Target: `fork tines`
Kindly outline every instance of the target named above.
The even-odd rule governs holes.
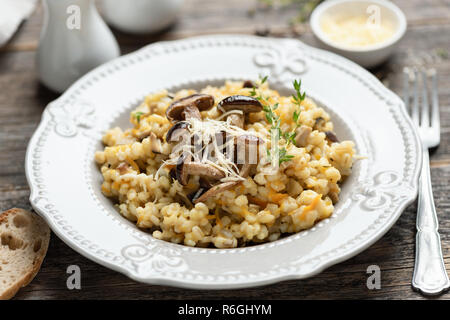
[[[407,109],[415,125],[422,131],[427,129],[432,130],[434,135],[439,135],[440,126],[438,100],[437,77],[436,69],[431,69],[427,70],[414,68],[415,69],[405,68],[403,72],[404,78],[404,86],[403,99]],[[431,78],[431,82],[430,91],[429,89],[428,78]],[[409,88],[412,83],[412,90]],[[430,108],[430,98],[431,100],[431,111]]]

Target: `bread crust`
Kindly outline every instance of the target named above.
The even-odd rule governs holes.
[[[0,213],[0,225],[8,221],[9,218],[15,216],[13,215],[22,214],[28,216],[34,223],[38,223],[45,226],[41,233],[42,237],[42,242],[41,247],[36,255],[35,259],[33,261],[32,266],[25,275],[18,279],[16,281],[9,289],[3,290],[0,286],[0,300],[5,300],[10,299],[15,296],[18,291],[23,287],[29,284],[34,278],[39,271],[48,249],[50,238],[50,230],[43,219],[37,215],[28,211],[18,208],[13,208]]]

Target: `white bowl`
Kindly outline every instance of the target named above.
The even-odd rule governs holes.
[[[121,0],[102,0],[102,13],[107,23],[120,30],[127,33],[143,34],[146,33],[154,33],[160,31],[169,26],[174,22],[183,4],[183,0],[133,0],[131,6],[129,1]]]
[[[329,0],[320,4],[313,12],[311,16],[310,23],[313,32],[322,47],[346,57],[364,67],[369,68],[378,65],[386,60],[391,54],[396,45],[406,32],[407,26],[407,22],[404,14],[398,7],[389,1],[383,0]],[[356,15],[367,14],[366,10],[371,5],[376,5],[380,7],[380,15],[381,19],[388,19],[389,23],[393,25],[395,30],[393,36],[382,42],[369,46],[359,47],[350,47],[331,41],[321,28],[321,21],[325,14],[351,16]]]

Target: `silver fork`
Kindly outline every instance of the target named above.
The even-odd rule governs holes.
[[[404,101],[406,106],[410,113],[413,122],[417,126],[422,143],[423,155],[423,161],[419,185],[418,207],[416,225],[417,229],[416,240],[416,250],[414,272],[412,282],[413,288],[427,295],[434,295],[439,294],[449,288],[450,284],[443,259],[440,238],[438,231],[438,221],[434,202],[430,175],[429,156],[429,148],[438,146],[440,142],[440,124],[437,85],[437,76],[435,70],[431,70],[431,117],[428,97],[427,74],[423,69],[420,73],[422,80],[422,87],[419,94],[419,74],[418,70],[414,70],[413,85],[413,93],[412,104],[410,107],[410,96],[409,84],[411,79],[409,73],[404,72]],[[421,95],[421,108],[419,105],[419,95]]]

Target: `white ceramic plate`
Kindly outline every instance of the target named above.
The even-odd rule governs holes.
[[[373,76],[352,62],[330,53],[309,47],[296,40],[263,38],[248,36],[209,36],[155,44],[101,66],[78,81],[57,100],[49,104],[43,114],[41,123],[30,141],[26,158],[26,172],[31,191],[30,200],[35,210],[46,219],[53,231],[72,248],[92,260],[141,282],[193,288],[234,288],[261,285],[283,280],[309,277],[364,250],[385,234],[416,196],[421,150],[418,137],[399,97],[387,89]],[[103,132],[113,125],[127,126],[130,111],[150,92],[164,88],[171,90],[186,87],[201,87],[207,84],[219,84],[228,79],[256,79],[259,74],[269,75],[271,85],[286,93],[294,78],[301,78],[307,94],[331,112],[338,138],[355,140],[359,154],[368,158],[356,162],[351,176],[344,184],[341,198],[332,217],[322,221],[311,229],[274,242],[245,248],[227,249],[191,248],[154,239],[148,234],[138,229],[117,212],[110,200],[100,193],[101,176],[93,159],[94,152],[102,147],[100,140]]]

